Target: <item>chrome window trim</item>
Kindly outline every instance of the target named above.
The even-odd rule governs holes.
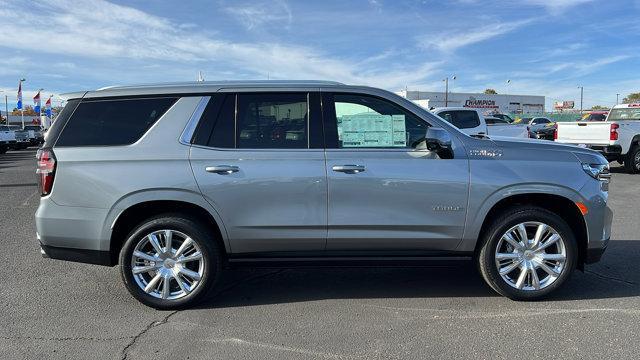
[[[196,128],[211,98],[211,96],[203,96],[198,103],[187,124],[180,137],[179,142],[184,145],[191,146],[191,140],[194,134]]]

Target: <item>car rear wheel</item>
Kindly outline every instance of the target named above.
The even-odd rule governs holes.
[[[636,144],[630,150],[626,157],[625,162],[626,171],[632,174],[636,174],[640,173],[640,146]]]
[[[515,300],[533,300],[542,298],[560,287],[576,267],[577,251],[575,239],[571,229],[561,217],[544,209],[536,207],[520,207],[506,212],[491,225],[484,238],[478,256],[479,269],[486,282],[498,293]]]
[[[217,281],[221,272],[222,256],[215,239],[208,229],[195,220],[179,215],[163,215],[144,221],[130,234],[120,253],[120,269],[123,280],[129,292],[138,300],[148,306],[160,309],[175,309],[191,306],[201,300]]]

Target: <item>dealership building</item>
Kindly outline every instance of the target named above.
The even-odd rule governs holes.
[[[434,107],[465,107],[477,109],[486,114],[497,113],[519,114],[542,115],[544,112],[545,100],[545,96],[523,95],[493,94],[475,93],[456,93],[450,92],[446,98],[444,92],[415,91],[409,90],[403,90],[396,93],[399,95],[413,101],[423,107],[430,109]]]

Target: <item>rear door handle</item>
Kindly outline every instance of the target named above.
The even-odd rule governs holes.
[[[359,165],[333,165],[332,170],[336,172],[340,172],[352,174],[360,173],[365,171],[365,166]]]
[[[218,165],[216,166],[209,166],[205,168],[205,171],[218,174],[225,175],[237,172],[239,171],[239,167],[235,166],[227,165]]]

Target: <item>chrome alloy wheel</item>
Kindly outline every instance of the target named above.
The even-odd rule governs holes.
[[[637,151],[634,157],[634,165],[636,170],[640,170],[640,151]]]
[[[131,264],[131,270],[135,281],[142,290],[153,297],[171,300],[178,299],[188,295],[200,284],[205,268],[205,262],[200,248],[196,242],[182,232],[171,230],[159,230],[151,233],[141,239],[136,245],[132,255]]]
[[[495,261],[499,274],[506,283],[519,290],[531,291],[544,289],[557,280],[565,268],[567,258],[565,242],[555,229],[546,224],[538,222],[524,222],[512,227],[503,234],[496,247]]]

